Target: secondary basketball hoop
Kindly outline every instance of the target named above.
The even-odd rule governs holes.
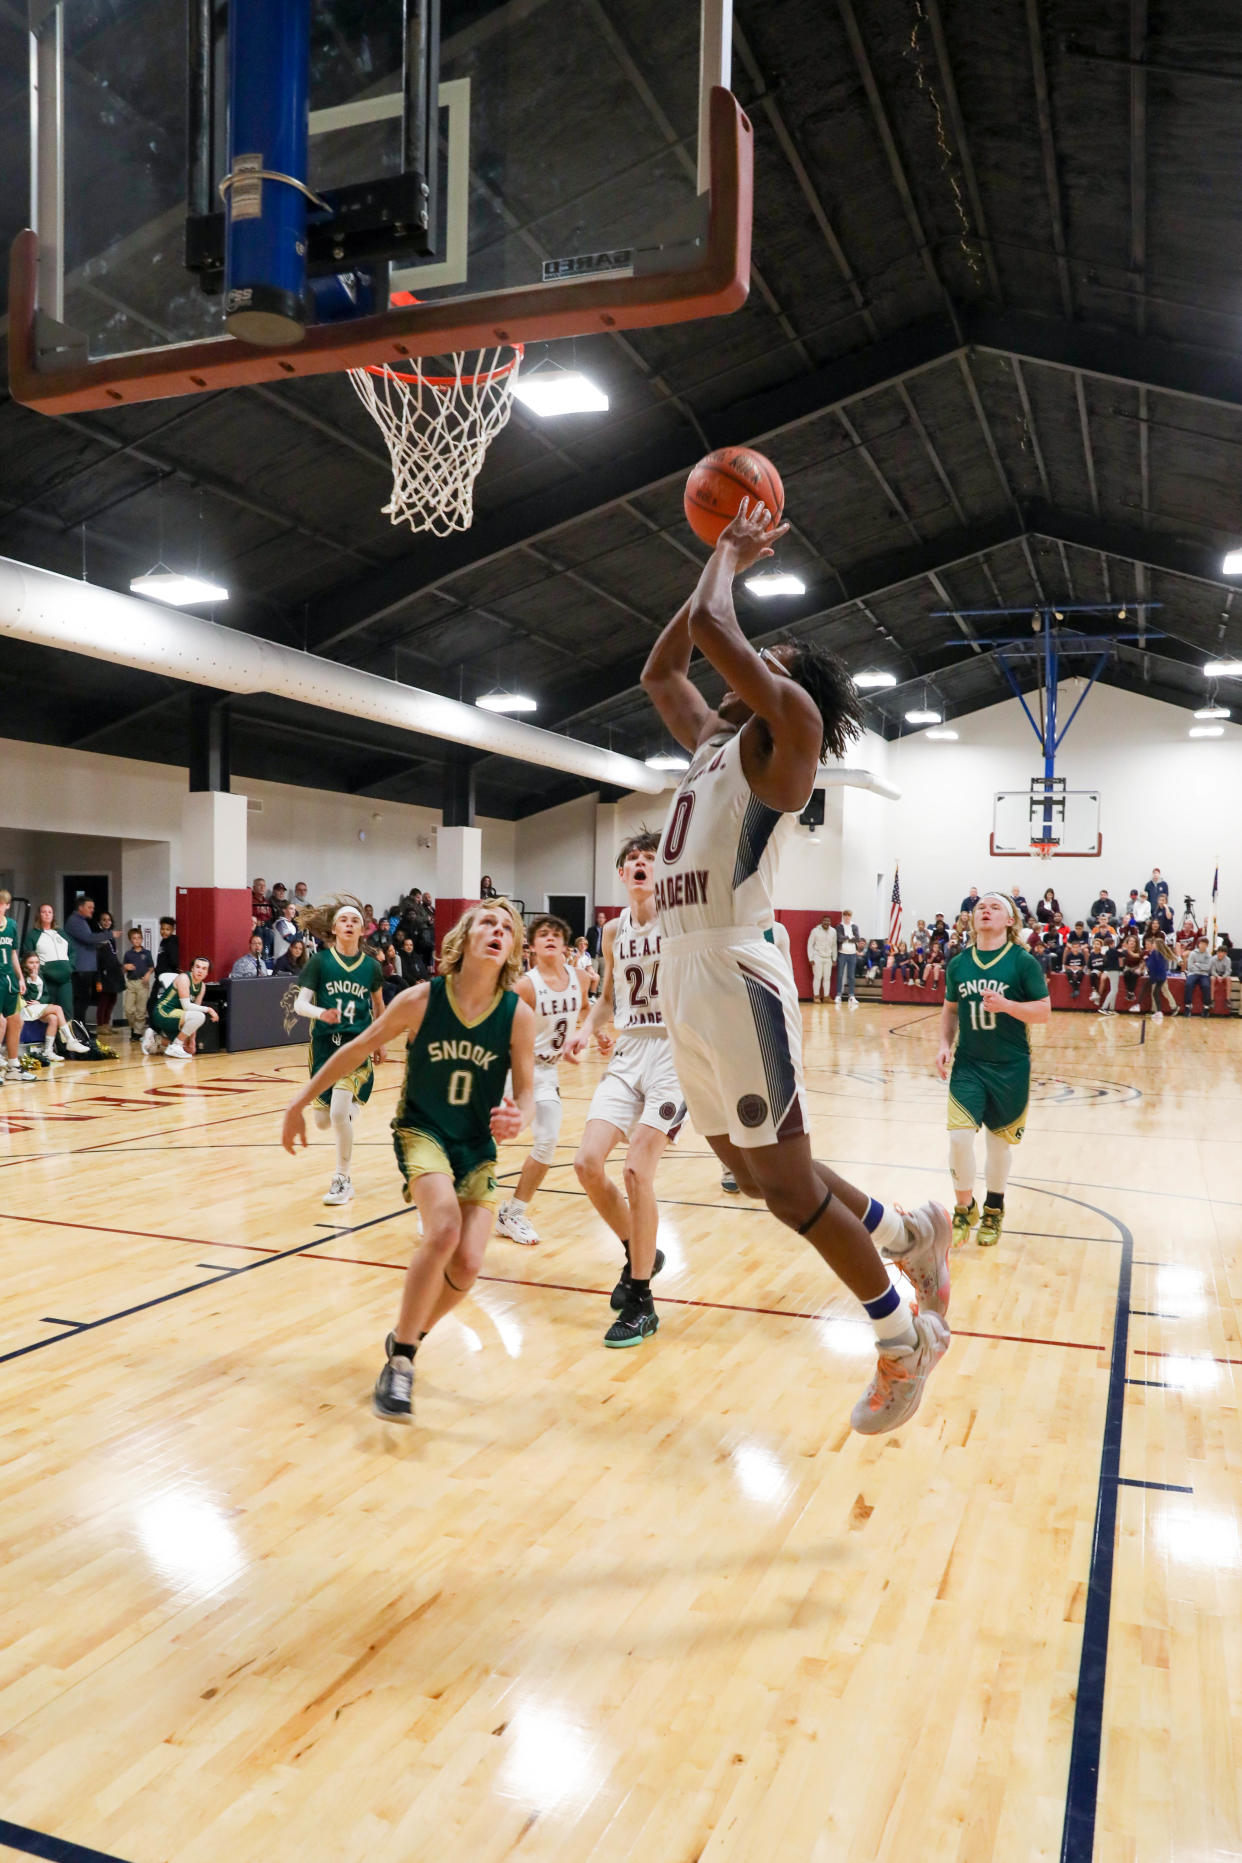
[[[382,364],[349,369],[350,382],[383,434],[393,470],[393,493],[383,510],[394,524],[407,523],[412,531],[444,536],[470,527],[473,517],[473,488],[492,441],[508,422],[524,349],[520,344],[452,354],[450,373],[426,374],[415,368],[400,370]]]

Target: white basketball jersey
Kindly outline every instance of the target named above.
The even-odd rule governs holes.
[[[656,864],[655,898],[664,937],[733,926],[767,928],[774,923],[772,896],[782,850],[797,816],[773,809],[753,796],[741,767],[741,732],[713,737],[696,752],[677,791],[667,819]]]
[[[552,1063],[559,1060],[568,1036],[576,1028],[583,1000],[582,974],[567,964],[567,985],[563,988],[554,988],[547,983],[536,966],[530,973],[534,981],[536,1022],[535,1057],[537,1062]]]
[[[635,924],[627,906],[618,917],[612,952],[615,1027],[628,1033],[649,1029],[666,1033],[658,995],[658,975],[660,958],[661,926],[658,916],[641,928]]]

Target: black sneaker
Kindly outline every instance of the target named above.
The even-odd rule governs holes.
[[[373,1389],[373,1408],[376,1415],[386,1420],[408,1423],[412,1421],[412,1399],[414,1367],[411,1359],[393,1356],[394,1335],[390,1332],[385,1341],[387,1361]]]
[[[622,1348],[638,1345],[658,1331],[659,1319],[652,1306],[627,1305],[603,1336],[605,1345],[612,1348]]]
[[[628,1257],[610,1297],[610,1306],[613,1311],[620,1312],[624,1307],[628,1298],[631,1279],[631,1269]],[[664,1252],[657,1248],[652,1271],[652,1278],[660,1272],[665,1262]]]

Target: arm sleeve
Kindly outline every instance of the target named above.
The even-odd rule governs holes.
[[[303,982],[294,1004],[294,1013],[313,1021],[318,1021],[323,1017],[325,1010],[315,1004],[312,992]]]

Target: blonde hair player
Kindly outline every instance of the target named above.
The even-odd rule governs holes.
[[[896,1428],[917,1410],[929,1374],[948,1348],[950,1216],[936,1203],[907,1215],[850,1184],[812,1155],[801,1060],[802,1016],[789,962],[765,935],[775,925],[772,897],[781,848],[812,791],[821,760],[843,753],[862,728],[859,699],[847,671],[836,658],[801,641],[756,652],[738,626],[732,598],[732,579],[768,555],[785,528],[745,501],[722,533],[692,597],[660,634],[643,671],[643,684],[670,732],[693,754],[667,817],[656,870],[656,903],[662,927],[661,991],[677,1072],[691,1119],[747,1194],[761,1196],[776,1218],[807,1240],[860,1301],[876,1332],[876,1373],[850,1413],[853,1428],[869,1435]],[[687,676],[696,645],[725,682],[726,692],[714,711]],[[899,1259],[891,1274],[880,1248]]]
[[[656,1245],[659,1215],[654,1186],[655,1172],[667,1145],[675,1140],[686,1115],[658,993],[662,935],[654,904],[654,875],[659,836],[643,831],[624,842],[616,864],[630,904],[604,927],[602,938],[603,986],[590,1015],[566,1043],[566,1057],[576,1060],[594,1037],[611,1062],[592,1099],[573,1167],[595,1209],[616,1233],[625,1252],[625,1265],[610,1300],[617,1317],[604,1334],[606,1347],[636,1346],[659,1329],[649,1284],[665,1260]],[[608,1155],[623,1139],[628,1140],[623,1191],[605,1171]],[[615,1043],[603,1026],[611,1013],[621,1039]]]
[[[534,1013],[513,989],[520,965],[522,920],[505,898],[472,907],[443,939],[438,976],[400,993],[364,1032],[336,1050],[292,1102],[283,1120],[282,1143],[291,1154],[306,1143],[304,1112],[362,1065],[373,1050],[400,1036],[406,1043],[405,1077],[393,1129],[395,1153],[405,1184],[404,1198],[416,1206],[422,1223],[423,1241],[406,1271],[395,1327],[385,1341],[385,1362],[373,1390],[373,1408],[381,1419],[411,1421],[415,1354],[429,1332],[470,1291],[482,1267],[497,1198],[495,1142],[515,1139],[534,1115]],[[506,1075],[511,1070],[514,1098],[505,1092]]]
[[[1030,1025],[1050,1021],[1051,1007],[1046,977],[1038,960],[1018,942],[1022,923],[1012,896],[991,890],[980,898],[971,912],[971,944],[948,963],[936,1069],[949,1083],[948,1116],[950,1167],[955,1189],[954,1243],[966,1243],[975,1224],[979,1246],[995,1246],[1002,1234],[1005,1192],[1014,1148],[1023,1138],[1029,1101],[1031,1073]],[[985,1127],[985,1199],[981,1216],[975,1198],[975,1133]]]
[[[536,1245],[540,1238],[526,1211],[554,1160],[564,1114],[559,1085],[559,1063],[563,1057],[577,1065],[581,1055],[566,1053],[566,1042],[577,1026],[585,999],[584,973],[569,962],[571,930],[564,920],[547,913],[538,915],[527,928],[533,963],[516,985],[517,993],[535,1014],[535,1101],[531,1150],[522,1167],[514,1196],[502,1205],[497,1218],[497,1233],[524,1246]]]
[[[312,1022],[308,1058],[309,1071],[313,1076],[336,1050],[371,1026],[383,1011],[383,973],[379,961],[361,950],[364,927],[363,905],[353,896],[336,895],[318,907],[302,909],[299,925],[321,944],[300,973],[294,1012]],[[373,1088],[374,1064],[383,1060],[382,1047],[367,1053],[359,1066],[313,1103],[314,1117],[321,1130],[332,1129],[336,1149],[335,1170],[323,1204],[340,1207],[354,1197],[351,1174],[354,1127],[359,1108],[368,1102]]]

